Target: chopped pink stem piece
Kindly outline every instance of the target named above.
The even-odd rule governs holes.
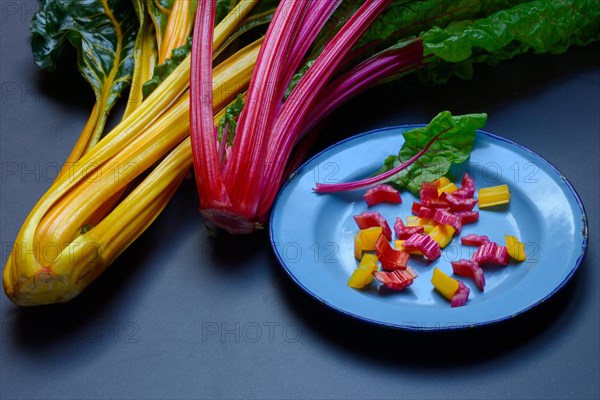
[[[360,230],[361,229],[365,229],[373,227],[382,227],[382,232],[387,239],[390,240],[392,239],[392,232],[390,227],[387,221],[379,212],[375,211],[366,211],[358,215],[354,215],[353,217]]]
[[[406,269],[410,254],[393,248],[391,246],[384,236],[380,236],[375,245],[376,249],[376,254],[378,259],[381,263],[383,269],[389,271],[400,269]]]
[[[452,298],[451,303],[451,307],[459,307],[464,305],[467,301],[469,296],[470,290],[463,282],[459,281],[458,282],[459,287],[458,289]]]
[[[441,224],[448,225],[452,226],[455,230],[459,234],[462,228],[462,223],[461,218],[444,209],[436,209],[433,216],[433,220]]]
[[[404,289],[412,284],[414,280],[419,275],[410,267],[408,267],[404,270],[395,270],[390,272],[382,271],[378,271],[374,273],[374,278],[390,289],[398,291]]]
[[[394,226],[394,231],[397,239],[404,240],[410,238],[414,234],[424,234],[424,226],[405,226],[401,218],[397,216]]]
[[[471,260],[462,259],[460,260],[451,262],[452,268],[454,273],[458,275],[472,278],[479,289],[482,291],[484,290],[485,282],[485,277],[483,271],[480,267],[475,261]]]
[[[428,260],[433,261],[438,258],[441,254],[440,246],[435,240],[428,235],[424,234],[419,234],[414,234],[403,242],[402,247],[409,252],[416,250],[421,252]]]
[[[488,263],[506,266],[510,260],[510,256],[506,247],[498,244],[494,242],[490,242],[480,246],[471,259],[481,265]]]
[[[468,234],[468,235],[461,237],[461,242],[463,245],[474,246],[480,246],[491,242],[487,235]]]
[[[373,206],[377,204],[385,202],[388,203],[398,204],[402,202],[402,200],[399,192],[391,186],[386,184],[379,184],[375,186],[368,189],[364,195],[364,199],[369,207]]]

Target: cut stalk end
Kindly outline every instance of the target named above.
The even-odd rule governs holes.
[[[236,213],[220,209],[216,209],[204,209],[200,210],[201,214],[205,221],[210,223],[217,227],[225,230],[229,233],[234,235],[243,234],[250,234],[256,229],[260,229],[263,225],[248,219]]]
[[[64,303],[74,298],[81,292],[82,288],[72,282],[68,276],[61,275],[57,275],[47,270],[40,270],[37,274],[19,281],[15,284],[9,284],[5,279],[3,284],[5,293],[15,304],[25,307],[56,303]]]

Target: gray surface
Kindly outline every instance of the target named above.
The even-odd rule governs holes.
[[[572,183],[580,195],[588,213],[590,243],[586,259],[570,284],[542,306],[510,322],[469,332],[418,334],[377,328],[343,317],[310,299],[291,282],[274,259],[266,233],[237,238],[208,238],[197,212],[195,188],[187,181],[159,220],[83,295],[66,305],[21,310],[2,295],[0,300],[1,330],[0,396],[4,399],[97,398],[411,398],[423,399],[470,398],[576,399],[600,397],[599,258],[598,248],[600,99],[599,45],[557,56],[523,57],[493,69],[480,67],[474,80],[413,92],[396,89],[376,90],[359,97],[335,114],[317,148],[361,131],[391,125],[426,122],[442,108],[457,113],[484,111],[490,115],[486,129],[533,149],[556,165]],[[71,66],[51,75],[38,71],[31,63],[27,27],[35,1],[10,2],[17,8],[6,8],[3,0],[0,42],[1,72],[1,235],[3,263],[23,220],[45,190],[85,122],[92,97]]]

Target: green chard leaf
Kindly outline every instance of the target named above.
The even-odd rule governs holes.
[[[526,1],[528,0],[506,0],[498,1],[476,0],[431,0],[417,1],[395,0],[391,4],[370,27],[361,38],[357,48],[361,48],[369,54],[388,46],[395,41],[409,38],[434,27],[445,27],[453,21],[468,20],[485,17],[494,12]]]
[[[475,137],[476,130],[481,128],[486,124],[487,114],[470,114],[459,116],[452,116],[450,112],[444,111],[439,114],[426,126],[407,131],[403,134],[405,141],[398,156],[390,156],[386,158],[383,165],[375,175],[388,171],[407,161],[425,148],[427,144],[439,134],[442,133],[417,160],[399,173],[385,181],[399,188],[406,188],[416,195],[421,187],[422,182],[435,180],[447,174],[453,164],[459,164],[465,162],[470,155]]]
[[[35,63],[42,68],[53,70],[59,50],[66,40],[78,50],[78,69],[91,86],[95,94],[97,104],[104,116],[96,126],[95,134],[99,137],[103,130],[106,116],[115,104],[120,95],[130,84],[134,64],[133,59],[134,46],[139,25],[132,2],[119,0],[83,0],[75,2],[71,0],[47,0],[42,2],[40,10],[34,15],[31,25],[32,37],[32,47]]]
[[[420,1],[404,0],[394,0],[361,37],[345,65],[347,69],[380,52],[400,47],[411,40],[422,32],[434,27],[444,27],[453,21],[468,20],[484,17],[496,11],[522,3],[528,0],[500,0],[496,1],[482,0],[424,0]],[[316,40],[310,55],[302,68],[296,73],[293,83],[288,90],[288,94],[304,74],[329,41],[349,19],[363,2],[355,0],[349,0],[342,3],[319,34]],[[389,78],[393,81],[403,74]]]
[[[445,82],[450,76],[455,75],[465,79],[472,78],[473,63],[484,63],[495,66],[498,62],[528,52],[539,53],[562,53],[571,45],[585,45],[600,39],[600,2],[596,0],[537,0],[515,6],[511,8],[499,11],[487,17],[472,21],[468,20],[452,23],[446,28],[435,27],[422,34],[424,55],[428,63],[427,68],[420,72],[421,78],[439,83]]]
[[[218,141],[221,142],[226,129],[227,128],[226,138],[226,142],[228,146],[232,146],[236,127],[237,127],[237,119],[243,109],[245,102],[243,97],[240,93],[232,104],[226,108],[225,114],[218,124]]]
[[[190,36],[185,44],[173,50],[170,58],[166,59],[165,62],[155,67],[153,77],[143,84],[142,92],[145,100],[158,86],[162,82],[172,73],[191,52],[192,37]]]
[[[294,74],[286,90],[284,97],[284,99],[287,99],[296,86],[298,85],[301,79],[306,73],[313,64],[314,64],[315,60],[310,60],[300,67],[299,71]]]

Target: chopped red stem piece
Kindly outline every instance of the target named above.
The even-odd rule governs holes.
[[[392,240],[392,232],[390,227],[387,221],[379,212],[375,211],[366,211],[358,215],[352,216],[360,229],[365,229],[378,226],[382,227],[382,233],[388,240]]]
[[[478,263],[472,260],[461,259],[461,260],[451,262],[452,268],[454,273],[458,275],[472,278],[479,289],[482,291],[484,290],[485,282],[485,277],[483,271],[480,267]]]
[[[411,209],[413,215],[417,215],[418,217],[419,211],[423,206],[421,203],[414,201],[416,202],[413,202]]]
[[[403,242],[402,246],[405,250],[409,252],[416,251],[420,251],[428,260],[433,261],[438,258],[441,254],[440,246],[435,240],[428,235],[424,234],[420,234],[416,233],[411,236]]]
[[[428,207],[422,206],[420,209],[418,214],[416,215],[420,218],[429,219],[433,218],[434,210]]]
[[[475,189],[474,188],[466,187],[462,187],[451,193],[455,196],[462,199],[472,199],[475,193]]]
[[[452,193],[455,197],[464,199],[473,198],[475,191],[475,184],[473,179],[467,172],[463,175],[461,187]]]
[[[459,281],[458,282],[458,289],[452,298],[451,303],[451,308],[463,306],[467,301],[469,296],[470,290],[463,282]]]
[[[440,198],[447,203],[452,211],[472,211],[476,204],[477,204],[478,200],[473,198],[463,198],[456,196],[453,194],[445,192],[441,194]]]
[[[432,200],[437,200],[439,196],[438,195],[438,185],[434,182],[423,182],[420,189],[419,194],[421,202]]]
[[[461,187],[464,188],[466,187],[475,189],[475,184],[473,178],[466,172],[465,172],[462,179]]]
[[[440,198],[437,198],[433,199],[426,199],[422,200],[422,206],[424,206],[430,208],[438,209],[439,208],[448,209],[450,208],[447,202]]]
[[[381,263],[383,269],[389,271],[400,269],[405,269],[407,265],[410,256],[408,253],[392,248],[388,241],[386,240],[384,236],[379,236],[375,246],[378,259]]]
[[[376,280],[380,282],[388,288],[392,290],[402,290],[411,285],[414,281],[414,279],[419,275],[410,267],[408,267],[404,270],[395,270],[390,272],[382,271],[378,271],[373,274]]]
[[[402,200],[399,192],[391,186],[386,184],[379,184],[375,186],[368,189],[367,190],[363,197],[369,207],[370,207],[383,202],[398,204],[402,202]]]
[[[403,240],[408,238],[415,234],[424,234],[424,226],[405,226],[401,218],[397,216],[394,226],[394,231],[397,239]]]
[[[506,247],[493,242],[492,242],[481,245],[474,254],[472,260],[476,262],[480,265],[487,264],[485,263],[507,266],[510,259],[510,256]]]
[[[462,225],[477,222],[479,218],[479,211],[459,211],[454,214],[459,217],[460,217]]]
[[[463,245],[474,246],[480,246],[491,242],[487,235],[468,234],[468,235],[461,237],[461,242]]]
[[[441,224],[448,225],[452,226],[455,230],[456,233],[460,233],[462,226],[462,222],[460,217],[455,215],[444,209],[436,209],[433,216],[433,220]]]

